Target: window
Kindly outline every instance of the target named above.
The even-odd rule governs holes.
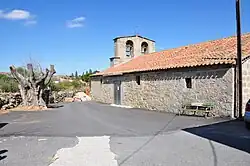
[[[186,86],[186,88],[192,88],[192,82],[191,78],[185,78]]]
[[[147,54],[148,52],[148,44],[146,42],[142,42],[141,47],[141,53],[143,54]]]
[[[126,43],[126,56],[129,57],[133,57],[133,42],[130,40],[129,39]]]
[[[136,82],[139,86],[140,84],[140,76],[136,76]]]

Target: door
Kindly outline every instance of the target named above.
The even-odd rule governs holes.
[[[114,83],[114,104],[119,105],[121,105],[121,81],[118,81]]]

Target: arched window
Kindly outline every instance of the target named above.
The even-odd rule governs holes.
[[[133,52],[134,48],[133,47],[133,42],[130,40],[129,39],[126,43],[126,56],[129,57],[133,57]]]
[[[144,42],[142,42],[141,47],[141,53],[143,54],[147,54],[148,52],[148,43]]]

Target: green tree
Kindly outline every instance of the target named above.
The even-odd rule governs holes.
[[[76,70],[75,75],[76,80],[78,77],[78,72]]]
[[[89,74],[92,74],[92,70],[90,68],[89,70]]]
[[[95,74],[99,72],[99,71],[96,70],[92,73]]]
[[[71,77],[74,78],[74,74],[72,72]]]
[[[23,67],[17,67],[16,69],[18,73],[19,73],[24,76],[26,76],[28,72],[27,69],[26,69]]]
[[[93,70],[91,69],[87,70],[84,74],[84,71],[81,77],[82,80],[86,82],[89,82],[90,80],[90,76],[96,72],[91,71]]]

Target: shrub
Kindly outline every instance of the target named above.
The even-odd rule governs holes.
[[[57,84],[58,88],[62,90],[72,90],[73,88],[72,83],[67,81],[63,82],[61,82]]]
[[[84,87],[84,84],[82,83],[78,80],[73,80],[72,82],[68,81],[62,82],[56,84],[52,82],[49,84],[51,85],[49,85],[52,91],[56,91],[71,90],[78,90]]]
[[[72,85],[74,89],[78,89],[82,87],[82,83],[79,81],[75,80],[71,82],[71,86]]]
[[[52,91],[56,91],[57,92],[61,90],[59,87],[60,86],[56,86],[58,85],[53,82],[50,82],[48,86],[50,87]]]
[[[7,75],[1,74],[0,75],[0,80],[7,81],[9,78]]]
[[[13,78],[11,78],[5,75],[0,75],[0,91],[5,92],[18,92],[19,90],[17,81]]]

